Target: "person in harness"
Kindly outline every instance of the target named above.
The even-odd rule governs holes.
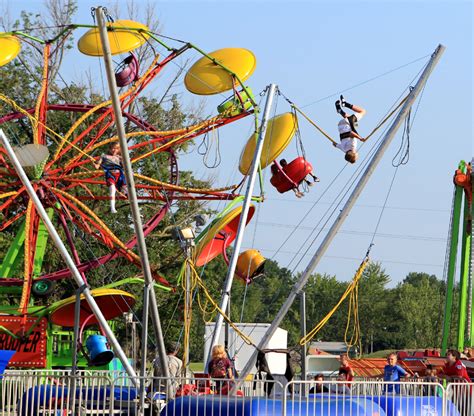
[[[111,143],[107,154],[102,154],[97,163],[93,163],[96,169],[102,168],[104,170],[106,183],[109,187],[109,192],[111,208],[111,213],[113,214],[117,213],[115,205],[115,199],[116,191],[118,191],[126,194],[126,189],[123,187],[126,185],[126,181],[123,169],[120,145],[117,143]]]
[[[361,107],[348,103],[341,94],[340,99],[335,102],[336,110],[342,117],[338,124],[338,129],[340,136],[340,143],[335,143],[334,146],[345,152],[345,160],[351,163],[355,163],[358,158],[357,147],[357,139],[363,142],[367,141],[359,135],[356,129],[358,123],[366,113],[366,110]],[[343,107],[348,108],[354,112],[354,114],[348,114],[341,108]]]

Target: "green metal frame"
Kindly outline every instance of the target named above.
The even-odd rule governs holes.
[[[462,229],[461,236],[461,254],[458,322],[456,342],[456,346],[458,350],[462,350],[467,342],[471,348],[474,344],[474,311],[471,306],[471,326],[469,335],[466,332],[466,325],[468,309],[469,288],[474,292],[474,285],[469,285],[470,279],[472,279],[470,267],[471,261],[471,251],[472,245],[471,236],[472,230],[468,227],[473,214],[472,209],[462,187],[455,184],[455,192],[453,201],[450,233],[449,240],[449,251],[447,273],[445,309],[442,339],[441,351],[444,356],[447,352],[451,325],[456,269],[457,254],[459,250],[460,227]],[[458,167],[463,173],[467,173],[467,165],[465,161],[461,161]],[[461,213],[463,214],[461,223]]]

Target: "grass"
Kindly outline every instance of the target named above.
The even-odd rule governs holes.
[[[204,363],[202,362],[198,362],[196,363],[190,363],[189,366],[190,370],[194,372],[203,372],[204,370]]]
[[[395,353],[398,351],[396,350],[382,350],[369,354],[365,354],[361,357],[364,358],[386,358],[389,354],[393,352]]]

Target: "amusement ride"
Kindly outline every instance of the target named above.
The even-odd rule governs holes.
[[[15,230],[15,235],[0,265],[0,293],[9,298],[9,304],[0,306],[0,330],[17,350],[9,364],[18,368],[51,368],[57,366],[77,366],[77,352],[81,350],[89,365],[107,365],[113,357],[108,342],[116,353],[118,346],[110,340],[103,324],[131,311],[137,297],[119,287],[134,282],[150,288],[150,308],[157,307],[153,289],[168,291],[182,289],[184,294],[184,362],[189,365],[189,338],[194,291],[200,291],[218,312],[211,346],[217,342],[223,321],[237,329],[226,312],[234,275],[247,285],[263,274],[265,260],[257,249],[240,252],[243,230],[256,212],[255,204],[264,202],[262,170],[270,166],[272,184],[279,193],[294,191],[298,197],[308,181],[317,181],[312,164],[306,157],[299,129],[299,118],[304,119],[334,145],[336,141],[273,84],[265,88],[266,103],[263,113],[247,81],[256,69],[256,58],[251,51],[241,48],[226,48],[207,53],[194,44],[165,37],[132,20],[113,20],[103,8],[97,8],[93,25],[70,24],[60,28],[52,39],[43,39],[21,30],[0,34],[0,66],[11,65],[26,50],[41,57],[43,70],[39,92],[32,106],[22,106],[6,91],[0,92],[2,141],[0,148],[0,232]],[[243,147],[238,166],[243,179],[237,184],[210,188],[189,186],[181,182],[178,155],[181,149],[194,140],[218,133],[221,128],[232,123],[241,123],[251,116],[253,132]],[[163,129],[149,122],[140,109],[140,100],[170,65],[190,51],[201,55],[186,72],[183,82],[188,91],[202,97],[225,93],[230,95],[218,107],[215,115],[175,129]],[[255,346],[255,353],[263,348],[299,293],[344,220],[374,169],[413,105],[444,48],[440,45],[424,68],[415,86],[402,95],[366,138],[370,138],[389,121],[394,121],[360,169],[364,169],[339,215],[311,262],[301,275],[268,332],[258,345],[240,332],[245,342]],[[177,280],[162,276],[156,267],[146,264],[141,239],[151,235],[180,201],[222,201],[227,204],[197,236],[179,234],[186,259]],[[108,78],[111,99],[88,103],[67,101],[54,94],[53,65],[73,33],[85,29],[76,46],[83,55],[105,59],[106,69],[114,55],[120,59]],[[97,208],[111,200],[109,172],[95,165],[114,143],[120,143],[124,165],[111,168],[120,171],[128,190],[118,189],[116,198],[121,208],[131,206],[135,230],[125,242],[114,232],[113,215]],[[198,269],[221,255],[228,266],[222,301],[218,304],[210,295]],[[92,289],[87,286],[87,275],[118,259],[137,268],[136,275]],[[63,237],[74,266],[45,271],[44,260],[51,252],[50,229],[38,203]],[[74,295],[48,304],[47,299],[58,287],[58,282],[74,278],[79,288]],[[358,281],[369,260],[370,246],[351,284],[336,308],[349,296],[353,308],[356,302]],[[289,105],[289,111],[270,117],[271,102],[277,94],[283,96]],[[69,347],[60,358],[53,348],[55,334],[68,335]],[[288,162],[279,158],[295,136],[300,150],[298,156]],[[86,241],[94,241],[98,255],[84,257],[79,247]],[[330,317],[332,313],[301,339],[300,344],[306,345]],[[152,207],[151,215],[141,218],[138,204]],[[154,52],[149,62],[140,58],[143,47]],[[356,327],[348,345],[357,344],[359,331]],[[155,333],[163,354],[162,335]],[[158,160],[165,168],[150,169]],[[249,374],[251,360],[241,376]],[[160,48],[166,51],[163,57],[155,51]],[[352,316],[357,326],[357,312],[355,308]],[[155,332],[161,330],[154,316]],[[38,349],[29,351],[34,339]],[[22,171],[30,184],[31,190],[26,186]],[[261,191],[253,191],[257,181]],[[234,243],[232,255],[227,249]],[[466,175],[466,166],[459,169]],[[98,331],[89,331],[98,325]],[[141,340],[146,344],[147,334]]]

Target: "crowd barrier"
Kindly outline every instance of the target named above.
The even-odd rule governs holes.
[[[101,372],[83,371],[75,375],[67,371],[7,371],[2,377],[0,387],[0,416],[85,415],[159,416],[474,416],[474,384],[457,382],[444,385],[436,383],[425,383],[417,380],[398,383],[375,380],[359,380],[349,383],[337,381],[325,381],[318,384],[313,381],[293,381],[289,383],[261,380],[248,380],[236,386],[233,380],[212,380],[207,378],[189,377],[168,379],[148,377],[132,379],[119,372]]]

